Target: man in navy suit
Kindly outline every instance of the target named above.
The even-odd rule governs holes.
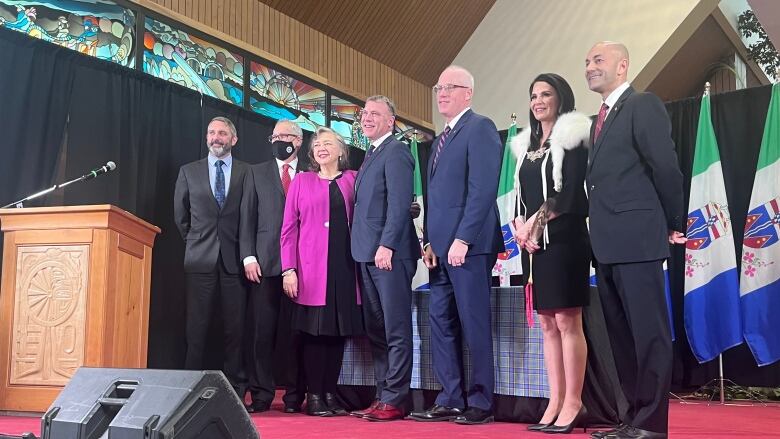
[[[470,108],[474,85],[473,76],[462,67],[449,66],[440,76],[434,90],[439,111],[446,121],[444,132],[434,141],[428,162],[426,211],[424,233],[424,261],[430,272],[431,293],[429,305],[434,372],[442,388],[433,406],[424,412],[412,413],[411,418],[422,421],[452,420],[462,424],[481,424],[493,421],[492,410],[494,375],[490,298],[492,269],[498,253],[504,250],[496,199],[502,155],[502,146],[494,123],[486,117],[474,113]],[[467,390],[463,374],[462,341],[468,347],[471,356],[472,374]]]
[[[410,385],[412,362],[411,280],[416,270],[416,262],[420,255],[420,249],[409,207],[413,200],[413,181],[414,161],[408,146],[391,136],[395,121],[394,104],[385,96],[373,96],[368,98],[361,116],[361,127],[371,143],[356,179],[354,218],[351,233],[351,249],[354,260],[358,263],[364,321],[371,346],[376,380],[376,401],[367,409],[352,414],[373,421],[389,421],[403,418]]]
[[[207,137],[208,157],[180,167],[174,193],[174,220],[185,242],[184,265],[186,288],[186,333],[187,347],[185,367],[189,369],[203,369],[208,331],[216,308],[221,311],[223,323],[224,362],[223,371],[239,396],[243,398],[246,382],[242,361],[242,341],[246,303],[246,291],[241,279],[242,266],[239,255],[251,251],[254,230],[242,208],[242,203],[248,202],[242,191],[250,172],[248,165],[232,158],[231,151],[238,141],[235,125],[228,118],[216,117],[208,124]]]
[[[629,62],[627,47],[619,43],[604,42],[594,45],[586,59],[586,77],[590,89],[602,95],[603,103],[591,130],[592,144],[586,178],[589,202],[591,244],[597,266],[597,282],[613,353],[623,391],[629,404],[628,411],[621,417],[624,423],[611,431],[594,433],[593,438],[666,438],[668,426],[668,399],[672,370],[672,345],[664,289],[663,260],[669,257],[669,243],[681,244],[686,241],[682,234],[683,182],[671,136],[671,124],[661,100],[653,94],[636,92],[626,81]]]

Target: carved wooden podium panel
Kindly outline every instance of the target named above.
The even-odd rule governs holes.
[[[4,236],[2,276],[0,300],[0,410],[44,412],[80,366],[146,368],[151,260],[153,241],[160,229],[114,206],[96,205],[46,208],[0,209],[0,219]]]

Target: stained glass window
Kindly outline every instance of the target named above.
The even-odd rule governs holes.
[[[92,56],[117,63],[131,68],[135,66],[134,50],[135,44],[135,13],[110,1],[95,0],[25,1],[0,0],[0,26],[25,33],[31,36]]]
[[[215,44],[197,38],[161,22],[148,18],[145,21],[143,70],[149,74],[179,84],[208,95],[239,105],[243,105],[243,57]]]
[[[331,95],[331,116],[330,127],[341,135],[350,145],[366,150],[370,142],[363,134],[360,124],[359,115],[363,107],[345,99]]]
[[[293,120],[305,130],[314,131],[317,127],[326,125],[326,95],[325,91],[258,63],[251,61],[250,80],[250,105],[253,111],[275,120],[286,119]]]
[[[409,141],[414,133],[415,129],[417,129],[417,138],[419,142],[427,142],[433,140],[433,136],[428,132],[410,125],[396,119],[394,132],[397,136],[401,133],[406,141]]]

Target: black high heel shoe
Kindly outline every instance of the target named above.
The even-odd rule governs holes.
[[[587,416],[587,410],[583,404],[575,417],[570,424],[563,426],[558,426],[553,423],[539,430],[546,433],[557,434],[568,434],[572,432],[575,427],[580,425],[582,420],[584,420]],[[586,432],[586,427],[583,426],[583,432]]]
[[[554,424],[557,419],[557,414],[550,423],[540,423],[528,425],[527,428],[528,431],[541,431],[545,428]]]

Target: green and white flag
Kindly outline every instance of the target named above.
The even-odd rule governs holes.
[[[420,215],[414,221],[415,229],[420,245],[421,253],[423,242],[424,213],[422,182],[422,175],[420,165],[417,139],[415,134],[411,141],[411,152],[413,156],[415,165],[414,168],[414,200],[420,205],[421,209]],[[421,258],[417,263],[417,269],[412,281],[412,290],[429,289],[429,272]]]
[[[493,276],[499,276],[500,286],[510,286],[510,275],[518,275],[522,273],[522,268],[519,248],[515,242],[513,220],[515,216],[517,195],[514,179],[517,161],[510,147],[512,139],[517,135],[517,126],[514,121],[508,130],[504,149],[497,196],[497,203],[499,211],[501,228],[505,247],[505,251],[499,254],[493,270]]]
[[[745,226],[741,264],[740,295],[744,336],[759,366],[768,365],[780,359],[780,330],[776,324],[780,309],[780,196],[780,84],[775,84],[772,88],[770,104],[768,109],[755,177]]]

